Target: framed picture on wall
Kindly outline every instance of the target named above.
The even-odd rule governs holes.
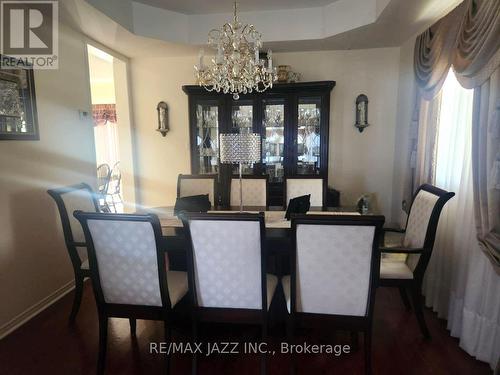
[[[39,140],[39,134],[37,116],[35,91],[33,70],[22,68],[5,68],[1,65],[0,74],[0,140]]]

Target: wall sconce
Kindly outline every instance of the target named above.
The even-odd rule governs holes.
[[[166,102],[160,101],[157,106],[158,118],[158,127],[156,130],[161,133],[164,138],[166,134],[167,134],[169,130],[168,117],[168,106]]]
[[[363,132],[364,129],[369,126],[368,121],[368,99],[366,95],[362,94],[356,98],[356,120],[355,127],[358,128],[359,132]]]

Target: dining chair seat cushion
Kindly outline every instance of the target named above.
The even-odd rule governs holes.
[[[381,259],[380,274],[380,279],[413,279],[413,273],[405,261],[396,261]]]
[[[404,233],[392,232],[386,232],[384,236],[384,247],[402,247],[403,245],[404,237]]]
[[[267,309],[269,310],[270,305],[275,292],[277,286],[278,280],[277,276],[270,274],[266,274],[267,290]]]
[[[181,298],[187,293],[188,289],[188,278],[186,272],[176,271],[167,271],[167,276],[168,290],[171,302],[171,306],[174,307]],[[88,259],[81,263],[81,270],[89,270],[89,261]],[[269,280],[268,283],[269,286]]]
[[[404,233],[386,232],[384,239],[384,247],[390,248],[393,247],[403,247]],[[405,262],[407,258],[407,254],[403,253],[387,253],[381,252],[381,260],[390,261],[398,261]]]
[[[187,293],[188,291],[188,277],[186,272],[176,271],[167,271],[167,276],[168,290],[172,309]]]
[[[89,260],[87,259],[81,263],[80,269],[85,270],[89,270]]]

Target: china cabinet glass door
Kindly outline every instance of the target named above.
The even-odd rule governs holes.
[[[285,99],[267,99],[263,101],[262,138],[262,161],[265,168],[265,172],[269,177],[269,182],[282,182],[284,174],[285,121]]]
[[[319,175],[322,161],[320,156],[321,154],[321,97],[298,97],[297,125],[295,137],[296,153],[294,164],[295,162],[296,173],[300,175]]]
[[[198,154],[198,174],[211,174],[218,173],[219,169],[219,113],[219,106],[217,102],[199,102],[196,106],[196,142]]]

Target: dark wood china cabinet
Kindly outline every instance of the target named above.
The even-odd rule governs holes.
[[[251,132],[260,133],[262,141],[262,162],[244,166],[243,174],[260,175],[267,174],[269,178],[269,205],[283,205],[283,177],[296,175],[328,178],[328,164],[330,93],[335,85],[335,81],[322,81],[279,84],[275,84],[273,88],[261,93],[253,93],[240,96],[239,100],[234,100],[231,95],[209,92],[198,86],[183,86],[184,93],[188,94],[191,154],[191,174],[218,174],[219,194],[216,204],[223,206],[229,203],[229,183],[231,176],[238,173],[237,166],[221,164],[219,160],[219,133]]]

